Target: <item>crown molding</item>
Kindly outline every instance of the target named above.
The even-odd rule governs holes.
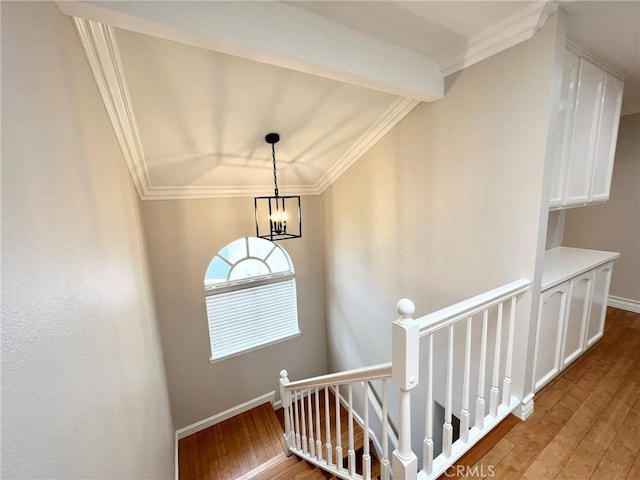
[[[73,17],[74,24],[79,36],[95,78],[100,93],[140,200],[166,200],[246,197],[272,195],[273,186],[158,186],[152,185],[123,69],[115,36],[110,26],[93,20]],[[320,194],[376,143],[385,134],[412,110],[421,101],[407,98],[399,98],[378,119],[347,151],[315,185],[288,185],[285,189],[281,189],[283,194],[316,195]]]
[[[468,67],[500,52],[529,39],[544,25],[549,17],[558,9],[558,5],[552,1],[539,1],[525,8],[479,34],[469,39],[466,45],[455,49],[445,56],[443,61],[439,62],[444,76],[446,76]]]
[[[129,95],[117,45],[112,28],[107,25],[98,22],[77,17],[73,17],[73,22],[84,49],[106,109],[137,192],[140,198],[144,198],[150,186],[142,147]]]
[[[419,101],[407,98],[398,98],[378,119],[347,151],[328,171],[315,185],[316,193],[321,193],[340,177],[346,170],[358,160],[390,130],[421,102]]]
[[[260,196],[269,196],[274,194],[273,185],[268,186],[173,186],[153,187],[140,199],[145,200],[176,200],[199,199],[234,198],[244,198]],[[321,193],[315,186],[303,185],[289,185],[285,188],[280,188],[278,192],[282,195],[317,195]]]

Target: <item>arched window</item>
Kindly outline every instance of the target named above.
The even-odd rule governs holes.
[[[204,280],[205,294],[211,346],[211,363],[225,358],[262,347],[299,335],[297,311],[295,276],[293,265],[287,252],[279,245],[268,240],[254,237],[246,237],[235,240],[221,249],[211,261],[206,271]]]

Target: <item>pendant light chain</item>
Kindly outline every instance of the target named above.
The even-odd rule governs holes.
[[[276,159],[275,152],[275,143],[272,143],[272,152],[273,166],[273,170],[274,182],[275,190],[274,192],[276,197],[278,197],[279,193],[277,179]]]

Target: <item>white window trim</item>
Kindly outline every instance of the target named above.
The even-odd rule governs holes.
[[[247,353],[289,340],[300,336],[295,274],[290,256],[280,245],[272,242],[273,246],[263,258],[250,255],[249,238],[245,237],[247,255],[231,262],[221,253],[227,246],[220,250],[212,261],[217,257],[221,259],[231,267],[227,274],[227,281],[205,286],[204,290],[211,351],[209,363],[214,364]],[[232,280],[228,280],[235,266],[248,259],[253,259],[263,262],[271,273],[271,267],[265,262],[277,248],[283,253],[291,270]],[[277,309],[281,303],[283,315],[278,315]],[[243,303],[246,299],[248,308],[243,308]],[[290,287],[293,291],[291,296],[287,291]],[[263,337],[267,341],[259,343]],[[255,317],[252,309],[255,305]],[[250,289],[257,289],[254,294]],[[278,337],[278,332],[284,336]]]

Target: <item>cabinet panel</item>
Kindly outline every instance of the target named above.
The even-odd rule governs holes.
[[[609,193],[616,145],[623,91],[623,82],[610,75],[606,75],[598,133],[598,137],[593,170],[590,201],[606,201],[609,197]]]
[[[558,108],[558,123],[559,129],[556,133],[557,137],[552,140],[555,145],[553,152],[553,161],[552,182],[549,207],[558,207],[563,203],[569,154],[570,153],[571,137],[573,122],[579,64],[579,60],[578,56],[567,50],[565,53],[562,83],[561,99]]]
[[[611,262],[596,269],[594,275],[590,311],[587,326],[585,348],[589,347],[602,337],[604,329],[607,303],[613,264]]]
[[[565,321],[562,345],[562,367],[568,365],[584,351],[584,338],[591,300],[591,294],[593,279],[593,272],[590,271],[572,279],[569,294],[569,298],[568,309]]]
[[[562,335],[562,327],[566,311],[569,287],[568,281],[542,293],[540,300],[540,310],[536,338],[536,347],[534,363],[534,388],[536,392],[560,371],[560,342]]]
[[[564,204],[567,205],[587,203],[589,199],[592,180],[593,164],[595,158],[598,128],[600,121],[600,114],[605,75],[604,71],[583,58],[580,58],[577,89],[570,149]]]

